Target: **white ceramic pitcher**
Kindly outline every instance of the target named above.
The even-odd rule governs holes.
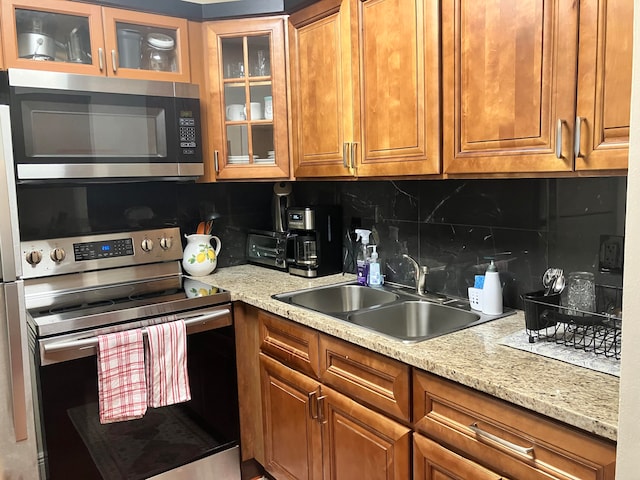
[[[183,255],[182,266],[186,273],[195,277],[208,275],[214,271],[217,265],[217,257],[221,249],[222,244],[220,239],[217,236],[202,234],[185,235],[187,242]],[[212,239],[216,241],[215,249],[211,243]]]

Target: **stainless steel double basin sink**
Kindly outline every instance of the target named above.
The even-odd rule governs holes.
[[[503,317],[514,312],[506,309],[502,315],[487,315],[471,310],[467,300],[435,295],[420,296],[407,287],[387,283],[379,289],[360,285],[356,283],[349,283],[309,289],[274,295],[273,298],[289,304],[326,314],[332,317],[376,332],[404,343],[415,343]]]

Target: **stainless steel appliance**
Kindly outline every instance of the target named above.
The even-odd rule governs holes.
[[[274,232],[284,233],[287,229],[287,210],[291,205],[291,201],[292,187],[290,182],[279,182],[274,185],[274,194],[272,202],[272,206],[273,228]]]
[[[181,275],[182,246],[178,227],[142,231],[102,234],[21,242],[22,265],[25,281],[25,303],[37,385],[42,447],[47,479],[150,478],[201,478],[197,472],[208,472],[206,478],[240,479],[239,430],[234,337],[229,293]],[[192,399],[186,403],[151,410],[143,418],[118,424],[101,425],[97,417],[97,380],[96,351],[98,334],[141,328],[174,318],[184,319],[187,327],[188,370]]]
[[[202,155],[199,92],[197,85],[180,83],[134,80],[29,70],[10,69],[0,77],[1,90],[7,90],[10,104],[15,161],[18,182],[57,181],[121,181],[145,178],[168,179],[192,179],[202,175],[204,171]]]
[[[339,206],[315,206],[313,207],[291,208],[287,209],[287,221],[289,236],[287,251],[288,270],[292,274],[305,277],[316,277],[342,272],[342,248],[341,233],[342,227],[341,210]]]
[[[24,283],[22,279],[22,264],[20,260],[16,189],[12,154],[11,133],[8,105],[0,105],[0,213],[2,220],[0,224],[0,353],[0,434],[0,449],[4,463],[2,473],[9,478],[38,478],[35,466],[36,448],[35,429],[31,396],[31,381],[27,371],[28,359],[27,355],[26,314],[24,306]]]
[[[281,232],[253,230],[248,233],[246,252],[247,260],[251,263],[284,271],[287,270],[286,254],[287,248],[287,233]]]

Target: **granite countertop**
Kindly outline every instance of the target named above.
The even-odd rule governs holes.
[[[519,330],[525,334],[523,312],[450,334],[414,344],[407,345],[354,325],[273,299],[270,295],[355,280],[355,275],[334,275],[312,279],[291,276],[287,273],[252,265],[242,265],[218,269],[211,275],[196,279],[208,284],[229,290],[233,301],[241,301],[283,317],[361,346],[421,369],[454,381],[611,440],[617,440],[619,379],[615,376],[501,345],[499,341]]]

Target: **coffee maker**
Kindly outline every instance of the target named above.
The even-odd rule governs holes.
[[[287,210],[287,224],[289,235],[287,247],[287,261],[289,273],[295,275],[310,278],[338,273],[342,271],[342,214],[340,206],[315,206],[311,207],[292,207]]]

